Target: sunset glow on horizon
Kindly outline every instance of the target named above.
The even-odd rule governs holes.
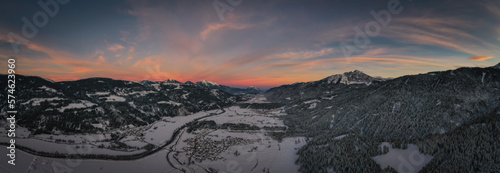
[[[371,76],[392,77],[458,68],[464,66],[492,66],[500,62],[500,2],[491,0],[478,2],[465,0],[441,2],[420,0],[401,0],[353,1],[337,0],[299,1],[275,1],[243,0],[237,5],[232,5],[223,0],[232,9],[220,15],[213,1],[161,1],[157,0],[137,1],[70,1],[65,4],[58,3],[57,11],[52,15],[35,1],[6,1],[0,16],[0,59],[1,73],[5,73],[8,58],[16,58],[17,74],[37,76],[56,81],[64,81],[98,77],[135,81],[149,80],[158,81],[173,79],[183,82],[207,80],[230,86],[244,87],[255,86],[265,89],[285,84],[317,80],[347,71],[360,70]],[[345,50],[350,50],[355,52],[347,55]],[[40,11],[48,18],[39,17]],[[14,48],[12,43],[22,43]],[[389,18],[382,14],[390,14]]]

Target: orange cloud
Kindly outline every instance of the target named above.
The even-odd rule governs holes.
[[[494,58],[493,57],[487,56],[476,56],[474,57],[470,57],[469,60],[474,61],[482,61],[490,59]]]
[[[107,49],[114,52],[118,52],[117,51],[125,49],[125,47],[119,44],[115,44],[111,46]]]
[[[136,48],[132,46],[131,48],[130,46],[128,53],[127,60],[130,60],[134,58],[135,49]]]
[[[137,60],[135,64],[133,66],[137,68],[143,68],[148,66],[152,66],[156,65],[161,64],[161,63],[160,59],[153,57],[148,57],[146,58],[145,58],[141,60]]]
[[[97,64],[101,65],[105,63],[106,63],[106,59],[102,56],[99,56]]]

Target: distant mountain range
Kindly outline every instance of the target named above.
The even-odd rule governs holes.
[[[255,94],[257,94],[261,92],[261,90],[256,87],[252,86],[244,89],[240,88],[236,88],[218,84],[214,82],[203,80],[204,81],[196,82],[197,85],[212,89],[218,89],[229,93],[235,95]]]
[[[207,88],[212,89],[216,89],[227,92],[227,93],[240,96],[248,94],[258,94],[262,92],[259,88],[252,86],[251,86],[247,88],[237,88],[219,84],[211,81],[210,81],[205,80],[194,83],[190,81],[187,81],[183,84],[192,85],[196,85]],[[168,79],[163,82],[167,83],[171,83],[182,84],[182,83],[176,80],[172,79]],[[141,81],[144,83],[153,83],[155,82],[149,81]]]

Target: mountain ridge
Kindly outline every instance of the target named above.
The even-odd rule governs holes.
[[[498,169],[500,152],[491,148],[499,148],[500,144],[496,140],[500,131],[500,64],[488,67],[462,67],[452,70],[436,71],[414,75],[407,75],[369,85],[361,84],[350,85],[339,83],[329,85],[316,81],[310,83],[279,87],[264,93],[268,101],[286,103],[283,107],[285,114],[282,118],[288,128],[287,135],[292,136],[297,135],[308,136],[311,140],[298,151],[300,168],[300,172],[343,172],[347,170],[355,172],[394,172],[398,167],[382,168],[373,161],[373,157],[383,155],[379,145],[386,141],[394,148],[406,150],[409,144],[417,144],[419,153],[423,153],[433,157],[423,168],[423,172],[463,171],[470,172],[490,172]],[[340,141],[339,136],[343,137]]]
[[[94,132],[103,130],[120,128],[128,126],[139,126],[151,123],[167,116],[181,116],[205,110],[218,109],[238,101],[241,98],[223,91],[210,89],[196,85],[177,83],[145,81],[138,82],[132,81],[116,80],[108,78],[90,78],[72,81],[52,82],[36,76],[25,76],[17,74],[16,79],[16,99],[18,112],[24,116],[18,120],[18,124],[38,133],[50,133],[54,131],[73,132]],[[0,83],[0,88],[7,88],[7,82],[3,80]],[[5,113],[6,103],[2,102],[0,105]],[[0,96],[5,96],[3,92]],[[99,124],[97,128],[94,124]]]
[[[366,85],[366,82],[352,85],[339,82],[328,83],[335,80],[329,80],[331,76],[321,80],[292,85],[286,85],[270,89],[264,94],[269,101],[288,104],[286,108],[289,114],[298,115],[288,117],[294,122],[308,122],[299,126],[302,130],[310,128],[309,123],[316,123],[315,127],[329,129],[328,127],[342,127],[348,129],[356,129],[359,133],[363,132],[367,135],[383,136],[396,138],[413,135],[422,136],[450,131],[457,125],[449,122],[450,121],[461,124],[490,113],[500,106],[500,68],[493,67],[462,67],[454,70],[438,71],[415,75],[407,75],[392,79],[381,81],[375,81],[370,85]],[[385,125],[393,125],[412,124],[416,122],[421,122],[428,117],[436,117],[433,121],[422,124],[429,127],[425,129],[420,129],[413,131],[402,130],[395,133],[384,130]],[[305,117],[334,114],[335,118],[325,116],[312,120]],[[380,121],[381,115],[387,119],[393,119],[396,124]],[[397,116],[398,113],[410,114],[412,119]]]

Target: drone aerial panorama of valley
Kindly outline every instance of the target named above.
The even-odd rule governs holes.
[[[440,172],[500,172],[500,1],[432,0],[313,0],[210,0],[206,1],[114,0],[101,1],[61,0],[8,0],[0,5],[0,173],[258,173],[296,173],[389,172],[393,173]]]

